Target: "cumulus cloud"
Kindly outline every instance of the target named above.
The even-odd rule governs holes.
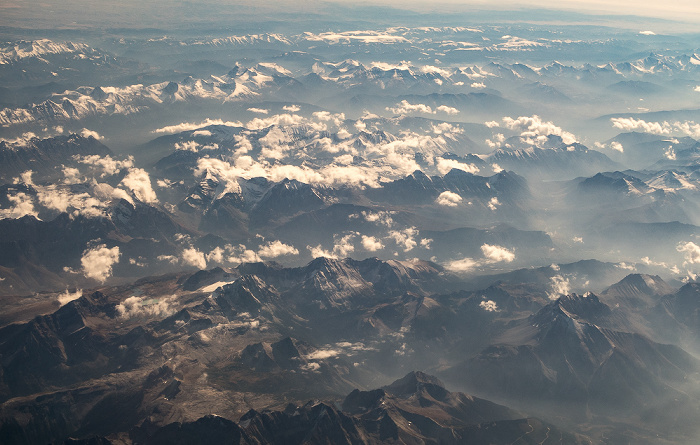
[[[327,111],[321,111],[312,113],[312,114],[317,120],[325,122],[332,122],[336,126],[340,126],[345,119],[345,113],[331,113]]]
[[[432,125],[433,134],[434,133],[438,135],[442,134],[449,135],[462,134],[464,133],[464,129],[458,126],[453,125],[447,122],[440,122],[442,123]]]
[[[57,296],[58,303],[62,306],[70,302],[78,299],[82,297],[83,293],[82,289],[79,289],[72,293],[68,290],[62,293]]]
[[[197,268],[201,270],[206,269],[206,259],[204,253],[200,251],[193,247],[190,247],[183,250],[181,254],[181,258],[183,263]]]
[[[358,234],[354,232],[343,235],[334,235],[334,245],[332,250],[325,250],[320,244],[314,247],[308,245],[307,248],[310,252],[313,258],[324,257],[332,259],[336,259],[344,257],[353,252],[355,248],[354,247],[353,240]]]
[[[475,174],[479,172],[479,168],[472,164],[468,164],[460,162],[456,160],[450,159],[438,158],[437,160],[436,167],[439,173],[443,175],[447,174],[451,169],[457,169],[465,171],[469,173]]]
[[[612,143],[611,141],[610,148],[613,150],[622,153],[624,152],[624,148],[621,143],[614,141]]]
[[[296,248],[290,245],[285,244],[278,240],[270,242],[260,247],[258,251],[258,255],[263,258],[276,258],[280,256],[291,255],[296,255],[300,252]]]
[[[242,123],[238,121],[224,121],[220,119],[207,119],[199,123],[185,122],[179,124],[168,126],[153,130],[153,133],[160,134],[170,134],[194,130],[213,125],[218,125],[234,127],[243,127]]]
[[[473,270],[480,265],[478,262],[471,258],[465,258],[460,260],[455,260],[448,262],[445,266],[446,269],[452,272],[456,272],[460,273],[468,272]]]
[[[134,164],[134,160],[131,156],[124,160],[116,160],[108,155],[104,157],[97,155],[88,155],[90,156],[74,157],[80,163],[92,166],[102,171],[101,177],[111,176],[116,174],[125,168],[131,168]]]
[[[361,242],[364,249],[371,252],[377,251],[384,248],[384,246],[381,240],[375,237],[371,236],[362,235]]]
[[[566,295],[570,293],[570,283],[569,279],[561,275],[556,275],[550,278],[550,290],[548,294],[549,299],[555,300],[561,296]]]
[[[315,246],[307,246],[307,250],[311,253],[312,258],[318,258],[322,257],[332,259],[336,259],[339,257],[331,251],[325,250],[320,243],[319,245]]]
[[[500,262],[512,262],[515,258],[515,253],[504,247],[495,245],[483,244],[481,250],[484,257],[482,260],[478,260],[471,258],[465,258],[448,262],[443,266],[448,270],[453,272],[464,273],[469,272],[479,267]]]
[[[98,132],[90,130],[86,128],[83,128],[81,132],[81,136],[87,138],[92,137],[97,140],[102,140],[105,138],[98,133]]]
[[[140,201],[148,203],[154,203],[158,202],[156,194],[152,187],[150,178],[147,172],[140,168],[130,168],[127,174],[121,182],[121,184],[134,193],[134,194]]]
[[[483,83],[473,82],[471,85],[472,88],[478,89],[482,89],[486,88],[486,85]]]
[[[626,131],[639,131],[652,134],[661,135],[666,135],[677,134],[689,136],[695,138],[700,137],[700,124],[690,121],[680,121],[670,122],[666,121],[660,122],[650,122],[642,119],[626,118],[610,118],[614,127]]]
[[[64,176],[63,182],[68,185],[73,184],[77,184],[81,182],[80,172],[77,168],[71,167],[63,167],[62,171]]]
[[[596,148],[601,149],[609,148],[612,150],[622,153],[624,153],[624,148],[621,143],[617,142],[618,141],[614,141],[607,145],[599,142],[595,142],[595,144],[594,144]]]
[[[254,113],[263,114],[268,114],[269,112],[269,110],[268,109],[264,109],[252,107],[250,108],[247,109],[247,110]]]
[[[431,107],[424,104],[410,104],[407,100],[403,100],[394,107],[386,107],[386,110],[391,112],[395,114],[410,114],[415,113],[432,114],[436,114]]]
[[[81,214],[88,217],[96,217],[103,216],[103,208],[107,205],[99,199],[90,195],[89,193],[71,193],[70,190],[58,188],[54,185],[43,187],[38,187],[37,194],[40,204],[49,209],[61,212],[67,212],[71,209],[73,215]]]
[[[482,252],[488,262],[512,262],[515,258],[515,253],[501,246],[485,244],[481,246]]]
[[[149,296],[147,297],[131,296],[115,307],[120,317],[128,319],[128,318],[141,317],[151,318],[155,317],[162,318],[173,314],[175,311],[173,304],[176,300],[175,296],[156,298]]]
[[[641,119],[627,118],[611,118],[611,121],[614,127],[626,131],[640,131],[648,133],[663,135],[671,133],[671,129],[668,123],[648,122]]]
[[[205,258],[207,262],[212,262],[222,264],[224,261],[224,256],[225,250],[218,246],[215,248],[207,254],[206,254]]]
[[[383,225],[387,227],[392,227],[394,223],[392,216],[393,212],[389,211],[380,211],[376,212],[366,211],[362,211],[361,215],[366,221],[370,222],[374,222]],[[350,218],[359,217],[359,215],[351,215]]]
[[[295,113],[301,110],[301,109],[299,106],[295,105],[286,105],[282,107],[283,110]]]
[[[87,278],[91,278],[103,283],[112,275],[112,269],[113,265],[119,262],[120,250],[118,246],[109,249],[104,243],[87,249],[83,253],[81,259],[81,264],[83,273]]]
[[[453,115],[461,113],[460,112],[457,108],[446,106],[448,105],[440,105],[435,109],[439,112],[443,112],[449,115]]]
[[[494,198],[491,198],[488,204],[488,207],[493,211],[497,210],[497,207],[501,205],[497,197],[492,197]]]
[[[491,148],[495,149],[496,148],[500,148],[506,140],[505,135],[501,133],[497,133],[492,136],[492,139],[486,139],[485,141],[487,145]]]
[[[498,312],[498,307],[496,303],[492,300],[485,300],[480,302],[479,307],[483,309],[488,312]]]
[[[536,143],[546,140],[547,136],[553,135],[560,136],[565,144],[572,144],[577,142],[577,138],[571,133],[565,131],[551,122],[544,122],[537,114],[529,117],[525,116],[521,116],[516,119],[509,117],[504,117],[503,121],[506,128],[521,132],[520,136]]]
[[[388,232],[389,238],[393,239],[396,244],[403,248],[404,252],[408,252],[417,246],[415,238],[420,233],[416,227],[410,227],[402,230],[392,230]]]
[[[245,127],[252,130],[258,130],[272,126],[277,126],[298,125],[304,123],[311,123],[300,115],[284,113],[265,118],[255,118],[245,124]],[[321,130],[324,130],[324,127],[317,127]]]
[[[669,160],[676,160],[676,153],[672,146],[667,148],[669,149],[664,150],[664,157]]]
[[[686,263],[691,264],[696,264],[700,263],[700,246],[692,242],[679,243],[676,248],[678,252],[684,253]]]
[[[13,219],[20,218],[27,215],[37,216],[38,214],[34,207],[34,201],[31,196],[23,192],[20,192],[13,195],[8,195],[7,198],[13,206],[7,209],[0,209],[0,219],[6,219],[8,218]]]
[[[445,191],[440,194],[436,200],[436,204],[444,206],[453,207],[459,206],[457,205],[462,202],[462,197],[456,193],[448,191]]]

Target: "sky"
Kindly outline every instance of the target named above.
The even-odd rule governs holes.
[[[72,29],[109,27],[120,28],[175,27],[189,23],[207,24],[218,27],[236,23],[263,22],[270,20],[312,20],[322,24],[337,17],[339,6],[347,12],[358,11],[364,7],[373,8],[384,6],[421,13],[461,13],[468,14],[475,11],[514,11],[504,18],[503,13],[494,16],[500,21],[538,23],[536,12],[520,16],[523,9],[544,9],[598,15],[598,18],[574,14],[562,17],[562,22],[602,22],[606,26],[617,26],[615,16],[642,16],[651,20],[660,19],[683,22],[685,26],[666,22],[664,32],[696,32],[695,24],[700,24],[700,0],[673,0],[662,2],[647,0],[532,0],[524,2],[520,0],[441,0],[430,2],[422,0],[237,0],[150,0],[146,2],[139,0],[123,0],[116,2],[100,0],[0,0],[0,26],[28,29],[68,28]],[[391,14],[380,17],[365,15],[357,16],[363,20],[391,21]],[[556,19],[549,14],[541,21],[550,23]],[[628,18],[618,17],[621,25]],[[353,20],[358,17],[345,16],[341,18]],[[478,21],[486,16],[479,13]],[[637,23],[645,20],[637,18]]]
[[[555,0],[533,0],[525,2],[514,0],[503,0],[495,2],[491,0],[441,0],[427,4],[423,1],[415,0],[374,0],[370,2],[360,2],[344,0],[329,0],[336,2],[348,4],[385,4],[400,8],[406,7],[415,10],[423,10],[432,8],[439,9],[445,5],[455,6],[461,9],[473,8],[498,10],[505,9],[514,9],[539,8],[574,11],[597,14],[633,15],[687,21],[691,20],[700,22],[700,2],[696,0],[671,0],[664,2],[653,0]]]

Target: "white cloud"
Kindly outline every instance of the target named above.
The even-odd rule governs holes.
[[[626,131],[639,131],[652,134],[663,135],[680,134],[696,138],[700,137],[700,124],[693,121],[680,121],[670,122],[666,121],[660,122],[651,122],[640,119],[628,118],[610,118],[614,127]]]
[[[431,114],[435,114],[431,107],[423,104],[410,104],[407,100],[403,100],[394,107],[386,107],[386,110],[391,112],[395,114],[409,114],[416,113]]]
[[[652,31],[648,30],[643,30],[645,31],[639,31],[639,34],[642,35],[648,36],[652,36],[656,35],[656,33]]]
[[[173,304],[176,300],[175,296],[156,298],[149,296],[140,297],[136,296],[131,296],[115,307],[120,317],[124,318],[141,317],[149,317],[147,318],[157,317],[161,318],[169,316],[175,312]]]
[[[361,241],[364,249],[371,252],[377,251],[384,248],[384,246],[380,239],[375,237],[371,236],[362,235]]]
[[[488,204],[488,207],[493,211],[497,210],[497,207],[501,205],[497,197],[492,197],[494,198],[491,198]]]
[[[255,118],[245,124],[245,127],[252,130],[260,130],[274,125],[277,126],[298,125],[304,123],[308,123],[310,122],[302,117],[302,116],[294,114],[279,114],[265,118]],[[318,128],[322,130],[326,128],[320,127]]]
[[[489,122],[485,122],[484,125],[489,128],[493,128],[501,126],[500,125],[500,123],[496,121],[487,121]]]
[[[676,160],[676,153],[672,146],[667,148],[669,149],[664,150],[664,157],[669,160]]]
[[[473,82],[471,85],[472,88],[477,89],[482,89],[486,88],[486,85],[483,83],[481,83]]]
[[[314,247],[307,245],[307,248],[310,252],[312,258],[316,258],[323,257],[331,259],[336,259],[339,257],[332,252],[324,249],[320,244]]]
[[[154,203],[158,202],[156,194],[152,187],[149,175],[146,171],[140,168],[130,168],[128,173],[120,183],[133,192],[134,194],[140,201],[148,203]]]
[[[83,128],[80,134],[81,134],[82,137],[87,138],[92,137],[96,139],[97,140],[102,140],[105,138],[95,131],[90,130],[86,128]]]
[[[668,123],[648,122],[641,119],[627,118],[611,118],[611,121],[614,127],[626,131],[642,131],[648,133],[663,135],[671,133],[671,129]]]
[[[457,108],[446,106],[448,105],[440,105],[435,109],[439,112],[443,112],[449,115],[453,115],[461,113],[460,112]]]
[[[350,253],[354,251],[354,246],[352,242],[356,235],[353,233],[342,236],[334,236],[334,245],[333,252],[337,254],[342,257],[346,257]]]
[[[213,125],[217,125],[235,127],[243,127],[242,123],[238,121],[224,121],[220,119],[206,119],[206,120],[198,123],[184,122],[176,125],[168,126],[153,130],[154,133],[170,134],[194,130]]]
[[[569,279],[561,275],[556,275],[550,278],[551,291],[548,292],[548,296],[551,300],[555,300],[561,296],[566,295],[570,293],[570,284]]]
[[[62,306],[70,302],[78,299],[82,297],[83,293],[82,289],[79,289],[72,293],[67,290],[63,293],[59,294],[57,297],[58,302]]]
[[[389,237],[394,240],[396,244],[403,248],[404,252],[408,252],[417,246],[415,238],[419,233],[418,229],[415,227],[411,227],[401,230],[392,230],[388,232]]]
[[[206,259],[204,254],[200,251],[193,247],[190,247],[183,250],[181,254],[181,258],[183,263],[197,268],[201,270],[206,269]]]
[[[112,266],[119,262],[120,250],[118,246],[112,248],[108,248],[103,244],[87,249],[82,253],[81,262],[83,273],[86,277],[91,278],[103,283],[112,275]]]
[[[247,109],[247,110],[254,113],[263,114],[268,114],[269,112],[269,110],[268,109],[264,109],[252,107],[250,108]]]
[[[336,126],[340,126],[345,119],[345,113],[331,113],[327,111],[321,111],[312,113],[312,114],[317,120],[325,122],[332,122]]]
[[[483,309],[488,312],[498,312],[498,307],[496,303],[492,300],[485,300],[480,302],[479,307]]]
[[[438,135],[443,134],[450,136],[457,134],[464,134],[464,129],[458,126],[453,125],[447,122],[442,122],[438,124],[433,124],[432,127],[433,133]]]
[[[501,133],[497,133],[492,136],[492,139],[486,139],[485,141],[487,145],[491,148],[495,149],[496,148],[500,148],[506,140],[505,135]]]
[[[21,192],[13,195],[8,195],[7,198],[13,205],[8,209],[0,209],[0,219],[4,219],[9,218],[13,219],[20,218],[27,215],[37,216],[39,212],[35,211],[33,198],[25,193]]]
[[[34,173],[32,170],[28,170],[20,174],[20,178],[19,179],[15,179],[14,183],[16,184],[21,182],[27,185],[34,185],[32,178],[32,177]]]
[[[445,264],[445,268],[450,271],[455,272],[468,272],[473,270],[479,266],[479,263],[471,258],[463,258],[465,259],[451,261]]]
[[[286,105],[282,107],[283,110],[295,113],[301,110],[301,109],[299,106],[295,105]]]
[[[360,213],[364,219],[369,222],[375,222],[383,225],[387,227],[391,227],[394,223],[393,219],[391,216],[393,212],[389,211],[385,211],[373,212],[364,211]]]
[[[37,187],[37,195],[40,204],[48,209],[55,210],[62,212],[68,212],[72,209],[71,214],[75,216],[79,214],[88,217],[99,217],[104,216],[104,209],[111,200],[111,196],[106,203],[100,200],[98,189],[94,185],[92,190],[95,197],[86,192],[82,193],[71,193],[70,189],[66,188],[59,188],[55,184],[43,187]],[[107,187],[111,188],[108,184],[103,184]]]
[[[445,191],[440,194],[436,200],[436,204],[444,206],[453,207],[459,206],[457,205],[462,202],[462,197],[456,193],[448,191]]]
[[[62,172],[64,176],[64,183],[69,185],[73,184],[77,184],[83,181],[82,180],[80,175],[80,171],[76,168],[70,167],[63,167]]]
[[[486,258],[488,262],[512,262],[515,258],[515,253],[501,246],[485,244],[481,246],[481,248],[483,254]]]
[[[280,256],[289,255],[296,255],[300,252],[296,248],[290,245],[285,244],[278,240],[270,242],[260,247],[258,251],[258,255],[263,258],[275,258]]]
[[[206,254],[205,258],[207,262],[212,262],[221,264],[223,263],[225,258],[224,256],[225,250],[218,246],[215,248],[207,254]]]
[[[111,176],[116,174],[125,168],[131,168],[134,164],[134,160],[131,156],[126,159],[121,161],[115,160],[109,155],[102,157],[98,155],[90,155],[81,157],[79,156],[74,158],[80,163],[85,164],[102,170],[101,176]]]
[[[516,119],[508,117],[503,117],[504,126],[512,130],[521,131],[520,136],[536,143],[541,141],[546,140],[547,136],[553,135],[560,136],[565,144],[572,144],[577,142],[576,137],[571,133],[565,131],[551,122],[543,122],[539,116],[535,115],[529,117],[525,116],[521,116]]]
[[[325,250],[320,244],[314,247],[308,245],[307,248],[310,252],[313,258],[324,257],[332,259],[336,259],[346,257],[355,250],[354,246],[352,242],[358,234],[354,232],[342,236],[338,235],[334,235],[334,245],[332,250]]]
[[[696,264],[700,263],[700,246],[692,242],[679,243],[676,248],[678,252],[685,253],[685,257],[686,263],[692,264]]]
[[[171,263],[172,264],[176,264],[178,263],[178,259],[176,256],[172,255],[160,255],[156,258],[160,261],[167,261]]]
[[[610,147],[611,149],[619,152],[621,153],[625,152],[624,151],[623,145],[616,141],[612,141],[614,142],[611,142]]]
[[[447,174],[450,170],[454,169],[458,169],[470,173],[475,174],[479,172],[479,168],[475,166],[477,165],[463,163],[456,160],[450,159],[438,158],[437,161],[436,167],[439,173],[443,175]]]

